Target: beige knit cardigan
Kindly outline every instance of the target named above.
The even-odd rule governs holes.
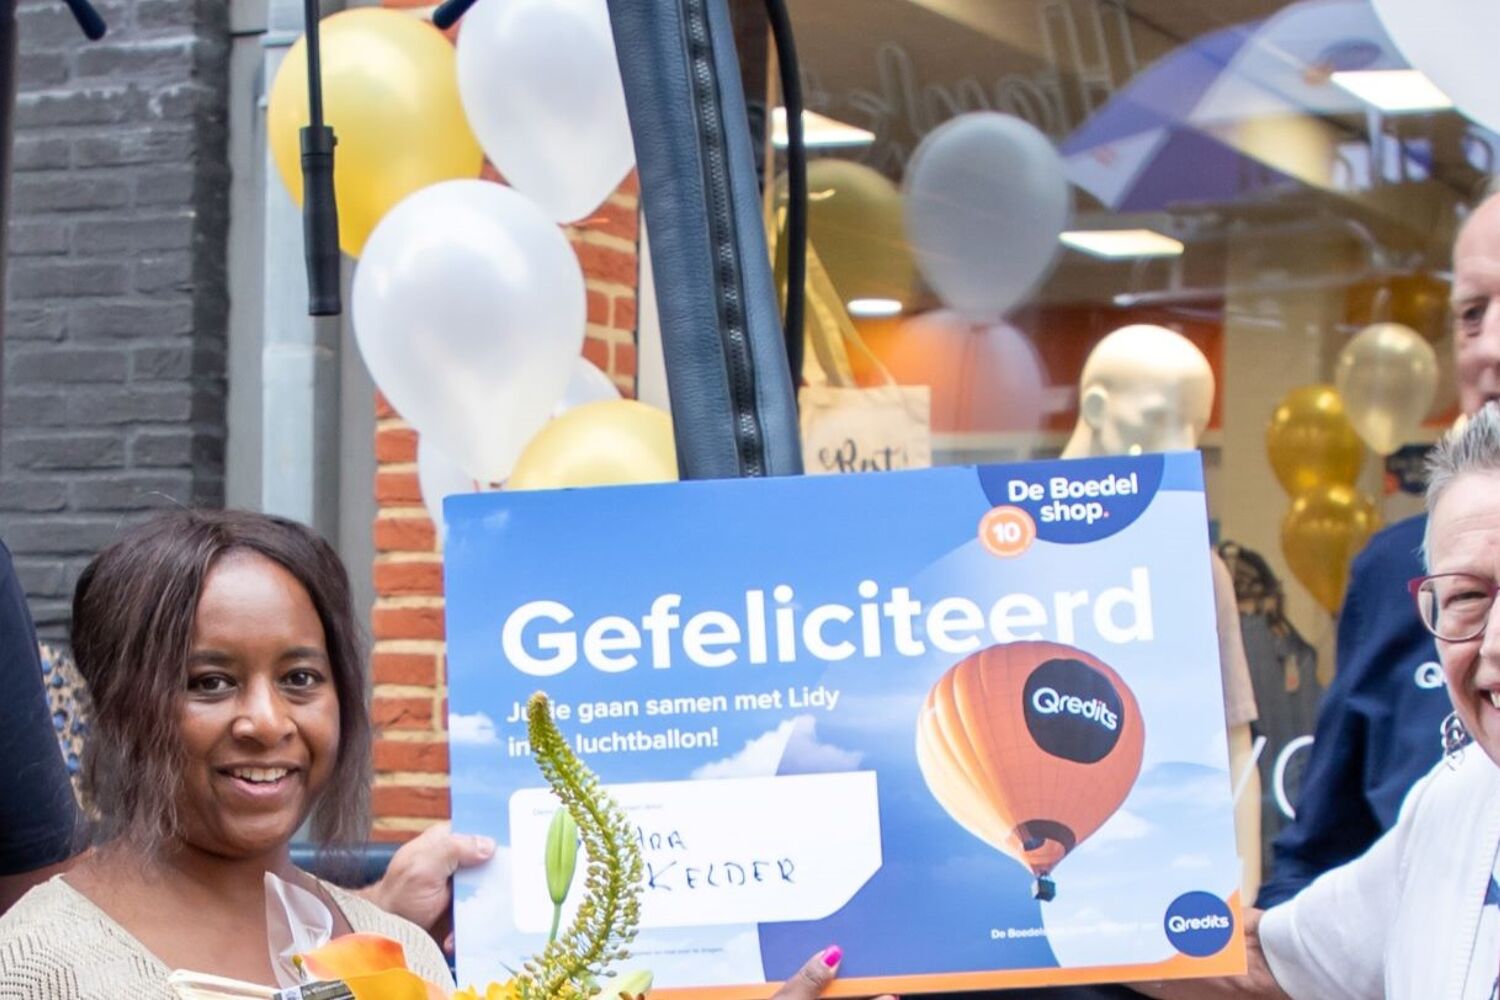
[[[0,1000],[173,1000],[166,982],[170,970],[133,936],[59,876],[31,890],[0,918]],[[324,883],[327,892],[344,914],[353,931],[380,934],[402,943],[409,967],[427,980],[451,988],[452,978],[440,950],[427,934],[406,920],[387,913],[366,900]]]

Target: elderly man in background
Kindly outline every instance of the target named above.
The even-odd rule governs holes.
[[[1432,637],[1419,620],[1403,583],[1423,573],[1420,550],[1428,516],[1419,515],[1379,531],[1354,561],[1338,624],[1336,677],[1324,697],[1293,820],[1274,841],[1273,867],[1256,900],[1264,908],[1287,900],[1318,875],[1360,855],[1394,824],[1408,790],[1439,760],[1441,723],[1451,710]],[[1453,252],[1453,349],[1460,407],[1466,416],[1500,397],[1500,195],[1490,195],[1473,212],[1460,230]]]
[[[1446,760],[1430,768],[1406,797],[1395,824],[1358,858],[1324,873],[1285,904],[1244,913],[1250,973],[1241,977],[1138,985],[1138,989],[1162,1000],[1256,997],[1301,1000],[1489,1000],[1500,991],[1500,757],[1500,615],[1496,615],[1500,556],[1500,406],[1491,402],[1441,443],[1429,460],[1428,519],[1423,544],[1427,572],[1408,583],[1420,625],[1435,638],[1445,687],[1454,713]]]

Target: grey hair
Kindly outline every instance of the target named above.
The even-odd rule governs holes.
[[[1442,437],[1426,459],[1427,482],[1425,504],[1429,519],[1424,535],[1422,548],[1424,564],[1429,563],[1431,518],[1439,500],[1453,483],[1464,475],[1479,473],[1500,474],[1500,404],[1488,403],[1470,416],[1463,425],[1450,431]]]

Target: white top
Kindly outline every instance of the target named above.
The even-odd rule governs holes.
[[[1289,901],[1266,912],[1260,927],[1261,943],[1271,970],[1293,1000],[1467,1000],[1471,969],[1500,969],[1500,941],[1479,932],[1500,839],[1500,770],[1477,746],[1469,745],[1455,767],[1442,761],[1409,793],[1395,826],[1361,857],[1324,874]]]
[[[1463,1000],[1495,1000],[1500,993],[1500,882],[1493,871],[1486,893],[1463,992]],[[1496,851],[1497,866],[1500,866],[1500,851]]]

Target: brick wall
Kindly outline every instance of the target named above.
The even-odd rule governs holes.
[[[380,733],[375,746],[374,835],[379,840],[403,840],[449,814],[445,668],[443,634],[442,564],[435,531],[421,499],[416,470],[417,434],[382,400],[377,409],[375,492],[379,509],[373,530],[377,556],[372,570],[377,597],[372,617],[374,691],[373,714]],[[567,230],[585,274],[588,300],[587,331],[583,355],[612,377],[625,396],[635,396],[636,358],[636,299],[639,198],[633,173],[591,218]]]
[[[225,0],[114,0],[98,4],[111,29],[104,42],[87,43],[59,0],[21,0],[18,8],[19,56],[6,318],[3,414],[0,418],[0,535],[12,549],[41,632],[54,637],[65,631],[72,584],[89,556],[114,536],[121,521],[168,502],[222,504],[225,387],[228,25]]]

